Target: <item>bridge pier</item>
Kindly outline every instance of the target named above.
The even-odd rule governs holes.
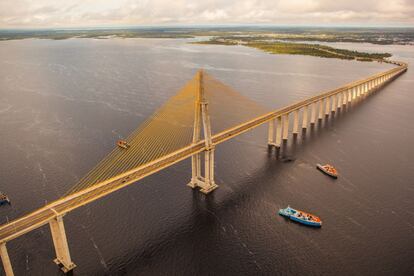
[[[6,274],[6,276],[12,276],[14,275],[10,259],[7,251],[6,244],[7,243],[1,243],[0,246],[0,251],[3,267]]]
[[[339,93],[338,95],[337,104],[338,102],[337,109],[340,110],[342,106],[343,98],[344,94],[343,93]]]
[[[314,103],[312,104],[311,117],[310,124],[313,125],[315,124],[316,116],[316,103]]]
[[[333,95],[335,96],[332,96],[332,107],[331,112],[334,113],[336,112],[337,105],[336,103],[336,99],[337,95]]]
[[[205,165],[205,175],[203,181],[199,182],[198,185],[201,189],[200,190],[202,193],[207,194],[214,190],[218,187],[214,180],[214,147],[209,148],[211,149],[205,151],[204,153]]]
[[[289,113],[283,116],[283,140],[286,141],[288,139],[289,131]]]
[[[187,185],[193,188],[195,188],[196,187],[198,182],[201,178],[201,155],[199,152],[191,157],[192,171],[192,175],[190,183]]]
[[[53,219],[49,223],[51,232],[54,245],[56,254],[56,258],[54,262],[61,267],[62,271],[66,273],[74,269],[76,266],[72,261],[70,255],[67,239],[64,227],[62,215],[58,215]]]
[[[273,120],[269,121],[268,130],[268,145],[271,146],[275,146],[275,136],[274,131],[275,123],[275,119],[271,119]]]
[[[329,116],[329,115],[331,111],[330,101],[330,97],[326,97],[326,101],[325,114],[326,117]]]
[[[282,119],[280,116],[276,118],[277,123],[276,128],[275,147],[276,146],[278,148],[282,147],[281,146],[282,129]]]
[[[322,120],[323,118],[323,101],[322,98],[319,102],[319,115],[318,120]]]
[[[214,180],[214,152],[215,150],[213,146],[210,149],[203,152],[204,156],[204,176],[201,175],[201,154],[199,153],[192,156],[192,158],[197,159],[195,168],[192,165],[192,177],[190,183],[186,184],[190,187],[194,189],[198,187],[202,193],[207,194],[219,187]]]
[[[308,124],[308,106],[305,106],[303,110],[302,117],[302,129],[306,129]]]
[[[294,113],[293,130],[292,132],[295,136],[296,135],[298,134],[299,122],[299,110],[296,110],[292,113]]]

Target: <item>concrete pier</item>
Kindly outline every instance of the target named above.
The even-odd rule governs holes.
[[[285,140],[285,142],[288,138],[289,132],[289,114],[287,114],[283,116],[283,140]]]
[[[306,106],[303,108],[302,119],[302,129],[306,129],[308,124],[308,106]]]
[[[70,254],[65,230],[63,222],[63,218],[62,215],[58,215],[55,219],[53,219],[49,222],[52,238],[54,244],[56,255],[54,262],[61,267],[62,271],[66,273],[72,270],[77,266],[72,262]]]
[[[281,145],[282,129],[282,121],[281,117],[277,117],[276,120],[276,136],[275,138],[276,142],[275,140],[276,147],[280,147]]]
[[[319,103],[319,115],[318,119],[321,120],[323,119],[323,100],[320,100]]]
[[[293,112],[294,117],[293,122],[293,128],[292,133],[296,135],[297,133],[298,135],[299,121],[299,110],[296,110],[294,111]]]
[[[311,114],[311,118],[310,122],[313,126],[315,124],[316,118],[316,103],[313,103],[312,106]]]
[[[3,266],[6,276],[12,276],[14,275],[11,263],[7,250],[6,245],[5,243],[1,243],[0,246],[0,252]]]

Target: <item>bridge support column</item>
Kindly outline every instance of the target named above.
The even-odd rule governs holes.
[[[271,119],[273,120],[269,121],[268,130],[268,145],[271,146],[275,146],[275,138],[274,140],[275,136],[274,131],[275,123],[275,119]]]
[[[318,119],[321,120],[323,119],[323,100],[320,100],[319,103],[319,115]]]
[[[306,129],[308,124],[308,106],[305,106],[303,110],[302,119],[302,129]]]
[[[209,148],[211,149],[205,151],[204,153],[205,163],[205,176],[202,182],[197,185],[201,188],[200,190],[202,193],[207,194],[214,190],[218,187],[214,180],[214,147]]]
[[[192,171],[192,175],[190,183],[188,185],[193,188],[197,187],[197,183],[201,176],[201,153],[197,153],[191,157]]]
[[[335,113],[337,106],[336,101],[337,95],[333,95],[335,96],[332,96],[332,108],[331,112],[334,113]]]
[[[348,90],[342,93],[342,97],[343,101],[342,104],[344,107],[347,103],[347,100]]]
[[[329,116],[329,115],[331,111],[330,101],[330,97],[327,97],[326,100],[325,115],[328,116]]]
[[[354,87],[352,90],[352,100],[355,100],[356,98],[356,91],[357,87]]]
[[[361,93],[361,85],[358,85],[356,88],[356,98],[359,98]]]
[[[293,110],[294,116],[293,129],[292,133],[296,135],[298,134],[299,122],[299,110],[295,110],[294,112]]]
[[[74,269],[76,266],[72,261],[70,255],[67,239],[64,227],[62,215],[58,215],[57,217],[51,220],[49,224],[50,226],[53,241],[55,249],[56,254],[56,258],[54,262],[61,267],[62,271],[66,273]]]
[[[283,116],[283,140],[285,140],[285,142],[288,138],[289,130],[289,114],[287,114]]]
[[[282,119],[281,117],[277,117],[276,119],[277,123],[276,128],[276,132],[275,143],[276,147],[280,147],[281,145],[282,129]]]
[[[353,95],[353,88],[350,88],[348,91],[348,98],[347,96],[348,100],[348,103],[351,103]]]
[[[343,102],[343,98],[342,100],[343,96],[343,93],[339,93],[337,99],[337,108],[338,110],[341,109],[342,104]]]
[[[316,103],[314,103],[312,104],[311,117],[310,124],[313,125],[315,124],[316,116]]]
[[[12,276],[14,275],[10,259],[7,251],[6,244],[7,243],[1,243],[0,246],[0,252],[3,266],[6,276]]]

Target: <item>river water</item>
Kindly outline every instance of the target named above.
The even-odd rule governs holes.
[[[295,140],[291,139],[279,156],[268,152],[266,126],[261,127],[218,146],[216,152],[216,182],[221,187],[207,197],[187,187],[190,176],[190,161],[186,160],[172,167],[67,215],[64,219],[72,257],[76,264],[75,275],[414,275],[414,153],[413,98],[414,73],[410,70],[383,90],[337,114]],[[115,141],[131,132],[190,79],[200,67],[249,98],[274,109],[387,69],[391,65],[301,56],[273,55],[241,46],[190,45],[186,40],[163,39],[72,39],[59,41],[27,39],[0,43],[0,189],[9,195],[13,205],[0,207],[0,221],[4,223],[58,198],[112,149]],[[45,226],[7,244],[16,275],[59,275],[60,271],[52,261],[54,252],[49,229]],[[288,205],[320,215],[324,224],[322,229],[313,229],[292,223],[277,215],[277,210]],[[414,65],[414,47],[340,43],[334,46],[378,52],[389,51],[398,59]],[[340,172],[339,180],[332,180],[314,169],[317,162],[334,164]],[[283,162],[283,155],[289,155],[295,161]]]

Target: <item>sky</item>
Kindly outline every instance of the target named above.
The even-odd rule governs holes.
[[[0,0],[0,28],[47,28],[70,27],[146,26],[151,25],[209,25],[246,24],[297,25],[394,26],[414,27],[414,0],[205,0],[201,1],[195,0]]]

